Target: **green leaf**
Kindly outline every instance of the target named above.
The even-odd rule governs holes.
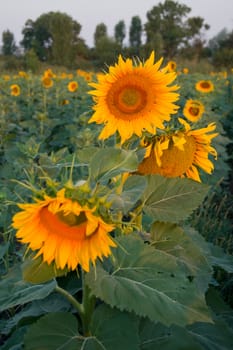
[[[121,312],[115,308],[113,309],[106,305],[102,304],[96,308],[93,317],[90,328],[91,334],[97,338],[96,344],[97,343],[102,346],[97,349],[103,350],[101,349],[111,350],[128,349],[139,350],[138,323],[138,319],[133,315],[126,312]],[[88,350],[89,348],[88,346],[83,349]]]
[[[142,319],[140,325],[140,350],[153,350],[157,349],[162,350],[204,350],[204,348],[198,344],[196,340],[185,328],[176,326],[168,328],[161,324],[155,324],[151,322],[147,319]]]
[[[49,265],[42,260],[41,256],[33,260],[33,257],[25,260],[22,266],[23,278],[25,281],[36,284],[43,283],[48,281],[56,277],[61,276],[67,274],[67,270],[65,269],[61,270],[56,268],[57,267],[53,264]]]
[[[147,177],[148,179],[148,185],[143,196],[143,208],[146,214],[152,217],[154,221],[162,221],[173,222],[175,223],[188,217],[202,202],[208,191],[208,186],[202,184],[189,179],[173,178],[167,178],[157,175],[151,175]]]
[[[199,234],[196,230],[190,227],[185,227],[185,230],[194,243],[198,244],[201,249],[206,256],[209,262],[212,266],[217,266],[221,268],[227,272],[232,273],[233,271],[233,256],[226,253],[224,251],[220,246],[217,246],[210,242],[207,242],[203,236]]]
[[[164,252],[153,248],[137,237],[131,235],[115,239],[119,244],[118,248],[113,250],[113,265],[110,271],[105,270],[102,266],[98,266],[86,275],[86,281],[94,295],[98,297],[106,303],[121,310],[134,311],[137,315],[150,318],[153,321],[158,321],[166,325],[174,324],[183,325],[197,321],[211,321],[205,301],[204,295],[200,293],[194,281],[190,281],[187,271],[187,267],[178,261],[175,257]]]
[[[23,341],[24,335],[27,329],[26,325],[25,327],[21,327],[15,330],[7,339],[1,347],[1,350],[19,350],[23,349]]]
[[[82,348],[78,346],[83,343],[83,338],[78,333],[78,322],[76,318],[72,314],[65,312],[59,312],[55,313],[51,313],[40,318],[36,323],[31,326],[25,336],[25,350],[56,350],[60,349],[71,350],[77,350]]]
[[[194,242],[186,232],[180,227],[172,223],[157,222],[152,225],[151,230],[151,243],[155,248],[166,252],[185,264],[189,273],[189,278],[191,279],[195,278],[198,286],[203,293],[207,290],[212,277],[213,270],[209,262],[200,245],[198,245],[198,241]]]
[[[137,169],[138,162],[136,154],[134,151],[127,151],[122,149],[108,148],[104,148],[96,152],[90,163],[90,177],[94,179],[99,182],[104,183],[109,181],[113,177],[125,172],[131,172]]]
[[[42,299],[49,295],[54,289],[57,284],[55,280],[49,282],[45,284],[33,285],[22,280],[21,268],[17,267],[9,271],[8,275],[4,276],[4,277],[0,282],[0,311],[2,311],[18,305],[22,305],[31,301],[36,300]]]
[[[4,243],[2,243],[0,247],[0,260],[4,258],[4,256],[8,250],[8,249],[10,245],[10,243],[8,242]]]
[[[182,328],[178,326],[165,327],[160,324],[154,324],[146,320],[142,320],[140,327],[140,331],[141,345],[140,349],[145,350],[152,350],[156,349],[165,350],[229,350],[233,349],[233,332],[227,326],[220,322],[216,322],[215,324],[205,323],[195,323],[186,328]]]
[[[192,335],[203,347],[203,349],[210,350],[229,350],[233,349],[233,331],[227,326],[225,322],[217,321],[216,320],[215,324],[203,323],[196,323],[188,327],[188,330]]]
[[[35,300],[20,308],[13,316],[6,320],[5,324],[1,331],[4,334],[8,334],[17,326],[18,328],[25,324],[30,323],[33,318],[37,318],[47,313],[52,312],[69,311],[72,309],[71,305],[64,297],[57,293],[51,293],[49,296],[41,300]]]
[[[125,214],[127,214],[133,207],[140,198],[146,186],[146,181],[144,177],[136,175],[133,175],[128,177],[124,184],[122,192],[120,195],[111,195],[109,196],[109,200],[111,203],[111,208],[116,211],[121,211]]]

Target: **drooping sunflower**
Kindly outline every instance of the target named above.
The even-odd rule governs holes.
[[[12,84],[10,87],[12,97],[13,96],[19,96],[21,92],[20,86],[16,84]]]
[[[184,107],[183,112],[184,115],[189,121],[196,122],[201,118],[204,111],[204,105],[200,102],[201,101],[189,99],[191,100],[187,100]]]
[[[176,113],[178,107],[174,103],[178,98],[180,94],[173,92],[178,89],[178,86],[168,86],[173,82],[176,77],[176,73],[168,73],[167,70],[159,70],[163,59],[161,58],[158,62],[154,63],[154,52],[152,52],[149,58],[143,63],[139,61],[137,64],[131,59],[123,60],[120,54],[117,65],[109,67],[109,73],[97,76],[99,82],[89,84],[96,89],[88,92],[94,96],[95,105],[93,108],[95,112],[89,121],[89,123],[95,122],[99,124],[105,124],[103,129],[99,136],[100,139],[106,139],[118,131],[121,138],[122,144],[134,134],[140,137],[143,131],[154,133],[157,128],[164,128],[164,121],[169,121],[171,114]]]
[[[68,90],[71,92],[75,92],[78,88],[78,83],[76,81],[72,81],[68,83]]]
[[[28,204],[18,204],[22,210],[14,215],[12,226],[17,229],[16,236],[22,243],[27,244],[30,249],[37,252],[36,257],[41,255],[44,262],[50,263],[55,262],[57,268],[63,269],[66,267],[74,271],[80,263],[84,271],[89,271],[89,263],[95,264],[96,259],[109,256],[111,252],[110,247],[117,246],[107,233],[113,230],[113,225],[107,224],[98,216],[94,215],[93,209],[81,205],[77,202],[65,197],[65,190],[63,189],[58,192],[56,197],[45,196],[43,200],[38,200],[34,203]]]
[[[184,130],[180,130],[170,134],[158,136],[155,141],[151,143],[146,147],[146,151],[144,159],[138,167],[138,174],[158,174],[167,177],[187,177],[199,182],[201,182],[198,169],[199,168],[205,171],[206,173],[211,174],[214,168],[214,166],[210,159],[208,158],[209,154],[213,155],[216,159],[217,155],[216,149],[211,146],[211,140],[219,134],[217,133],[211,133],[215,130],[216,126],[213,122],[204,128],[193,130],[191,129],[189,124],[180,118],[179,121],[184,125]]]
[[[212,81],[208,80],[202,80],[198,81],[195,85],[195,87],[197,91],[206,93],[211,92],[214,90],[214,83],[213,85]]]

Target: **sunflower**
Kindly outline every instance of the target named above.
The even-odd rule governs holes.
[[[53,81],[50,77],[44,76],[42,78],[42,83],[44,87],[48,89],[52,87],[53,85]]]
[[[189,121],[196,122],[201,118],[204,111],[204,105],[200,102],[201,101],[189,99],[191,100],[187,100],[183,110],[183,113],[184,115]]]
[[[167,65],[167,68],[169,72],[174,72],[176,70],[177,66],[176,62],[174,61],[169,61]]]
[[[78,88],[78,83],[76,81],[72,81],[68,83],[68,90],[71,92],[75,92]]]
[[[79,263],[85,271],[89,271],[89,262],[95,263],[96,259],[109,256],[111,252],[109,247],[115,247],[116,245],[107,233],[113,230],[113,226],[106,223],[99,217],[93,214],[93,210],[85,206],[81,206],[77,201],[73,201],[65,197],[65,190],[63,189],[58,192],[56,197],[45,196],[43,200],[38,200],[34,203],[28,204],[18,204],[22,210],[14,215],[13,220],[13,227],[18,230],[16,236],[21,242],[27,244],[30,249],[37,252],[36,257],[41,255],[44,262],[50,263],[55,262],[57,268],[63,269],[66,267],[72,270],[76,269]]]
[[[141,136],[142,132],[146,130],[154,134],[157,128],[164,128],[163,122],[170,120],[170,114],[176,113],[178,107],[173,102],[177,100],[180,95],[174,92],[179,86],[167,86],[173,82],[176,77],[176,73],[167,73],[167,71],[159,70],[162,63],[162,58],[156,63],[154,63],[154,52],[152,52],[149,58],[143,63],[139,61],[137,65],[130,59],[123,60],[120,54],[117,65],[109,67],[109,73],[97,76],[98,82],[88,84],[96,89],[88,92],[94,96],[95,105],[93,108],[95,112],[89,121],[89,123],[95,122],[99,124],[106,124],[99,136],[100,139],[106,139],[118,131],[121,138],[122,144],[134,134]]]
[[[21,92],[20,86],[16,84],[14,84],[10,86],[11,91],[11,95],[14,96],[19,96]]]
[[[196,90],[202,92],[206,93],[210,92],[214,90],[214,84],[209,80],[202,80],[198,81],[195,85]]]
[[[138,168],[138,174],[158,174],[167,177],[187,177],[197,181],[201,182],[198,170],[198,167],[210,175],[214,168],[213,163],[208,159],[208,155],[210,154],[217,158],[217,151],[211,146],[211,140],[219,134],[213,132],[217,126],[213,123],[209,124],[207,127],[195,130],[191,130],[190,125],[182,119],[178,119],[183,125],[185,129],[174,132],[168,135],[162,135],[157,137],[155,141],[149,144],[146,148],[146,153],[144,159]]]

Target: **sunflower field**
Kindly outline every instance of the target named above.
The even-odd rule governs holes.
[[[233,348],[233,202],[232,198],[233,82],[232,72],[190,73],[186,67],[181,68],[173,61],[165,63],[153,53],[144,60],[120,57],[104,72],[90,72],[79,69],[71,72],[56,72],[49,68],[37,75],[24,71],[0,76],[0,286],[0,349],[5,350],[82,350],[186,350],[229,350]]]

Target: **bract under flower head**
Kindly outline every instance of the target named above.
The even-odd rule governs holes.
[[[149,58],[143,63],[139,61],[136,65],[131,58],[125,60],[119,55],[118,63],[109,67],[109,73],[102,75],[98,75],[98,83],[90,83],[90,85],[96,89],[88,92],[93,95],[96,103],[94,107],[95,112],[88,123],[94,122],[105,125],[99,137],[101,139],[106,139],[118,131],[121,138],[122,144],[134,134],[141,136],[143,131],[147,131],[154,134],[157,128],[164,129],[164,122],[170,120],[170,115],[177,112],[178,107],[174,103],[180,95],[174,92],[179,86],[168,86],[173,82],[176,77],[176,73],[168,73],[167,70],[160,70],[162,59],[154,64],[154,52],[152,52]]]
[[[57,268],[63,269],[66,268],[73,270],[80,264],[85,271],[89,271],[90,262],[94,264],[97,258],[107,257],[111,254],[110,247],[115,247],[116,245],[108,234],[115,227],[106,223],[99,217],[93,214],[93,210],[86,207],[82,207],[77,201],[73,201],[64,196],[64,190],[60,190],[55,198],[47,196],[42,200],[38,200],[36,203],[26,204],[20,204],[19,206],[22,210],[14,215],[13,220],[13,227],[17,230],[16,237],[23,243],[28,244],[30,249],[37,252],[37,256],[41,255],[44,262],[50,263],[55,262]]]
[[[201,182],[198,169],[199,168],[205,171],[206,173],[211,174],[214,168],[213,163],[208,159],[208,155],[210,154],[217,158],[217,152],[211,145],[211,140],[219,134],[215,133],[211,133],[216,127],[214,123],[209,124],[206,128],[191,130],[190,125],[183,120],[179,119],[181,123],[185,126],[185,130],[172,133],[168,135],[158,136],[156,142],[152,143],[147,147],[145,157],[141,164],[138,166],[138,173],[143,174],[158,174],[167,177],[187,177],[197,181]]]

